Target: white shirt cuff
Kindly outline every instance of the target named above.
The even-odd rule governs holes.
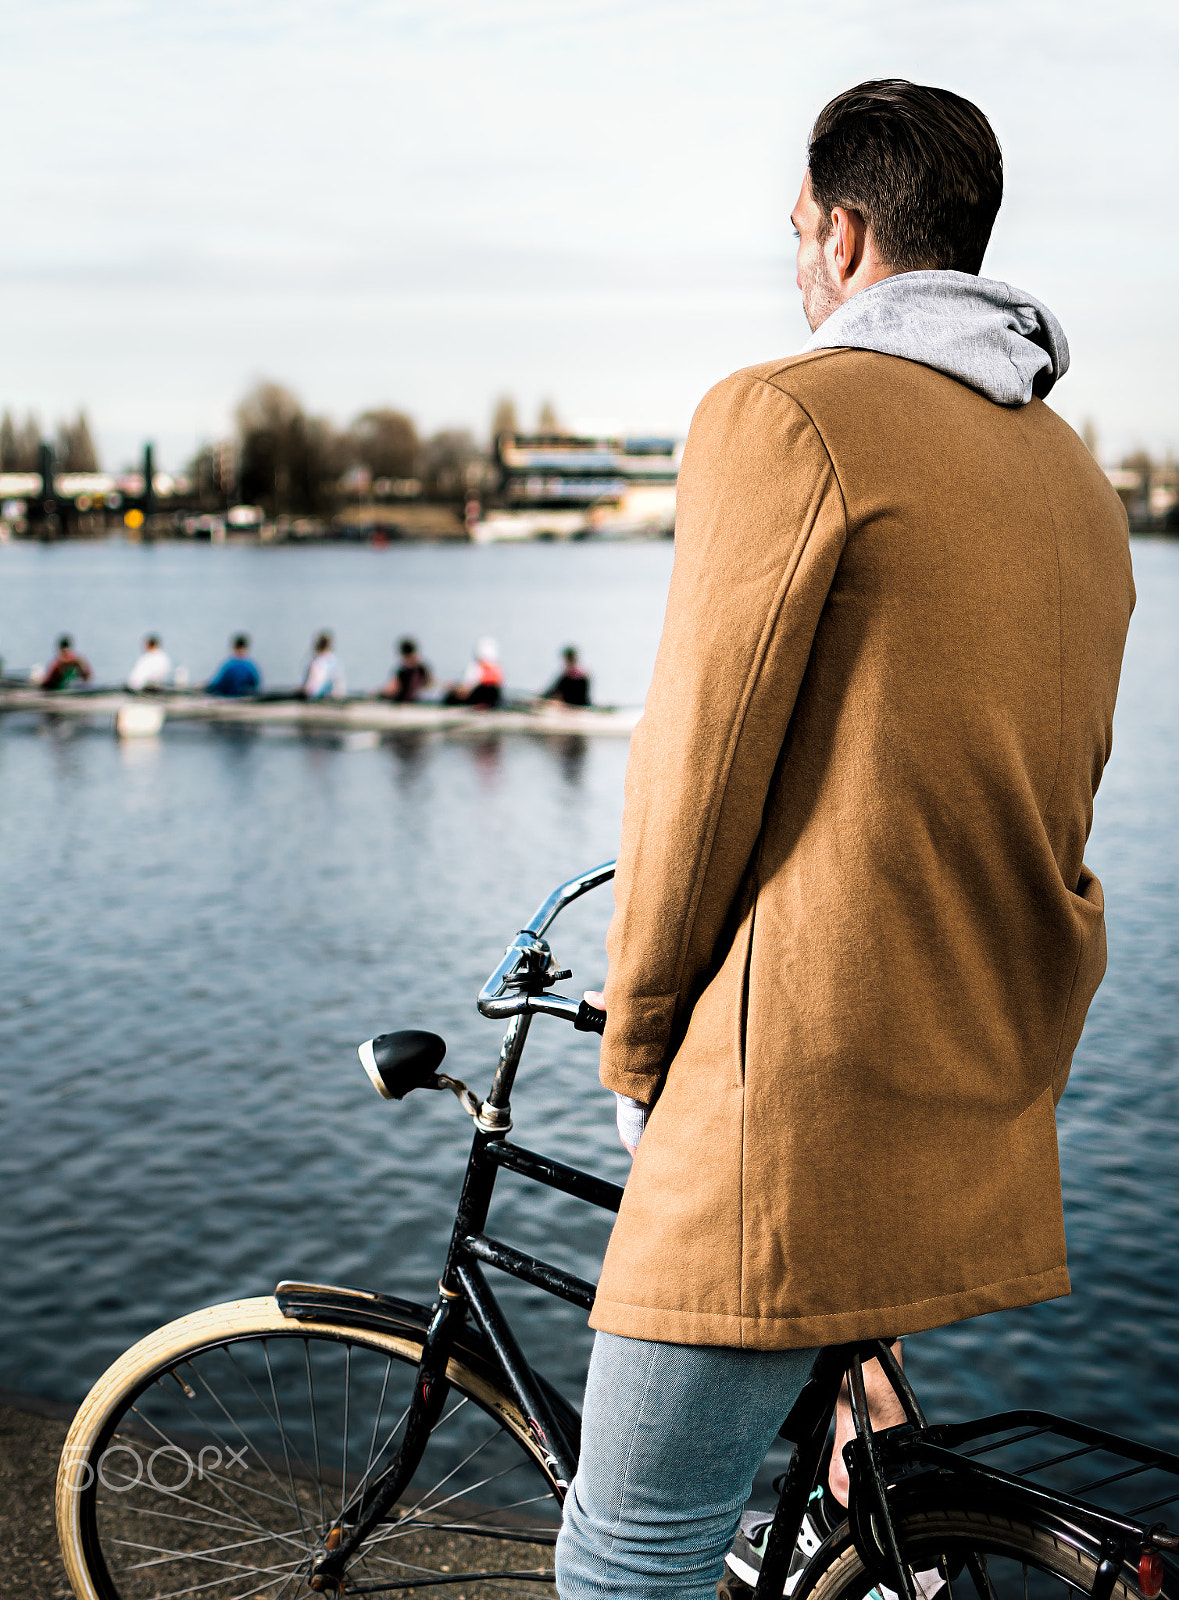
[[[649,1112],[647,1107],[640,1102],[622,1094],[616,1094],[616,1124],[619,1135],[623,1143],[631,1148],[636,1147],[640,1141],[648,1119]]]

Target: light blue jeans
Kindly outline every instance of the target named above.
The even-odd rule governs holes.
[[[556,1551],[557,1589],[562,1600],[714,1600],[715,1587],[757,1471],[811,1370],[816,1350],[760,1351],[666,1344],[597,1333],[588,1373],[579,1466],[567,1496]]]

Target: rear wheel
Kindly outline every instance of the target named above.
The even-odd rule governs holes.
[[[57,1483],[58,1532],[69,1577],[79,1600],[254,1600],[293,1600],[310,1595],[308,1577],[342,1520],[398,1453],[425,1329],[386,1331],[299,1323],[286,1318],[270,1297],[210,1308],[162,1328],[121,1357],[86,1397],[67,1438]],[[350,1563],[347,1591],[390,1593],[427,1587],[450,1600],[504,1600],[507,1593],[551,1597],[552,1548],[561,1517],[558,1488],[515,1403],[460,1352],[448,1364],[450,1392],[411,1487]]]
[[[917,1600],[1063,1600],[1070,1592],[1085,1596],[1091,1593],[1100,1557],[1081,1537],[993,1512],[956,1507],[904,1513],[896,1520],[896,1531],[907,1565],[917,1577]],[[866,1572],[845,1523],[820,1547],[791,1600],[866,1600],[870,1596],[896,1600],[895,1593]],[[1127,1566],[1114,1586],[1112,1600],[1141,1600],[1136,1571]],[[1178,1593],[1169,1571],[1163,1589],[1163,1600]]]

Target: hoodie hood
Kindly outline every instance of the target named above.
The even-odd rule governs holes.
[[[954,271],[918,271],[893,275],[859,292],[833,312],[804,345],[803,350],[856,347],[920,362],[971,386],[1000,405],[1026,405],[1034,395],[1043,399],[1069,367],[1069,350],[1062,327],[1050,310],[1037,299],[1003,282]]]

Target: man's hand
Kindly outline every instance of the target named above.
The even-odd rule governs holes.
[[[616,1094],[616,1123],[621,1141],[633,1160],[646,1123],[648,1111],[641,1103],[622,1095]],[[606,1008],[604,994],[600,991],[584,991],[583,998],[587,1004],[604,1012]]]

